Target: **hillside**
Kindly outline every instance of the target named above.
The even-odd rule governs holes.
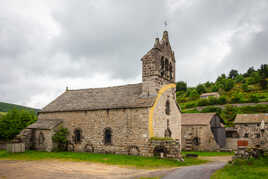
[[[194,87],[187,87],[186,82],[181,81],[176,83],[176,90],[177,102],[181,107],[183,111],[188,113],[211,112],[216,112],[222,116],[227,123],[232,122],[234,118],[237,113],[255,113],[268,112],[268,65],[264,64],[259,67],[261,68],[255,70],[252,66],[249,68],[246,73],[242,74],[236,70],[232,69],[228,75],[224,74],[220,75],[215,82],[208,82],[200,84]],[[215,97],[209,97],[206,99],[199,97],[204,93],[210,93],[215,92],[221,96],[217,98]],[[249,103],[250,105],[245,104]]]
[[[20,110],[24,109],[25,110],[32,110],[36,112],[40,111],[40,109],[36,109],[24,106],[13,104],[8,103],[0,102],[0,112],[7,112],[12,109],[15,108]],[[0,113],[1,116],[3,113]]]

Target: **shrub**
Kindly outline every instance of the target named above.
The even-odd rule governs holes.
[[[203,94],[202,93],[206,92],[206,90],[204,86],[205,85],[199,84],[196,88],[196,89],[199,94]]]
[[[198,99],[200,96],[198,92],[194,89],[193,89],[190,94],[190,98],[193,99]]]
[[[208,100],[208,104],[210,105],[214,105],[218,103],[218,102],[217,98],[213,97],[209,97]]]
[[[225,91],[229,91],[234,87],[234,83],[232,79],[226,79],[224,82],[224,89]]]
[[[182,81],[180,81],[176,83],[176,91],[186,91],[187,89],[187,83]]]
[[[242,101],[241,99],[242,97],[241,93],[236,93],[232,95],[231,99],[231,103],[238,103]]]
[[[221,108],[212,106],[208,106],[210,107],[206,107],[201,110],[201,113],[203,113],[216,112],[218,114],[222,113],[221,112]]]
[[[67,128],[63,128],[61,127],[52,137],[53,143],[54,141],[57,145],[57,149],[55,150],[62,151],[66,151],[68,142],[67,137],[69,134],[69,132]]]
[[[200,99],[197,104],[199,106],[205,106],[209,104],[207,99]]]
[[[14,110],[9,111],[6,115],[2,116],[1,120],[0,121],[0,140],[10,140],[12,139],[21,132],[24,128],[33,123],[37,120],[37,118],[35,112],[31,111],[23,110],[12,109]]]
[[[196,107],[196,103],[194,102],[188,102],[186,103],[185,104],[185,108],[189,108]]]
[[[260,81],[260,85],[262,89],[267,89],[268,85],[268,83],[266,79],[261,79]]]
[[[255,106],[243,106],[239,107],[238,112],[242,114],[248,114],[252,113],[250,114],[259,113],[268,113],[268,105],[264,104],[258,104]]]
[[[248,84],[249,83],[243,83],[242,85],[242,89],[244,92],[248,92],[249,91]]]
[[[227,126],[232,126],[233,124],[233,122],[235,118],[238,111],[237,107],[235,107],[231,105],[226,105],[224,109],[221,111],[220,115],[225,122]]]
[[[258,97],[256,96],[258,95],[252,94],[251,94],[249,98],[249,101],[254,103],[258,103],[259,101]]]
[[[217,103],[222,105],[227,103],[227,98],[224,96],[220,96],[217,100],[218,102]]]

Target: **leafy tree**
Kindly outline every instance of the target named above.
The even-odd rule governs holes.
[[[243,82],[241,83],[245,82],[245,80],[243,76],[241,75],[239,75],[235,77],[235,81],[236,83],[240,83]]]
[[[196,89],[199,94],[203,94],[202,93],[206,92],[206,90],[204,86],[205,85],[199,84],[196,88]]]
[[[219,101],[217,103],[222,105],[227,103],[227,98],[224,96],[220,96],[217,101]]]
[[[244,92],[248,92],[249,91],[248,84],[249,83],[243,83],[242,85],[242,89]]]
[[[244,75],[245,77],[249,77],[253,72],[256,72],[254,68],[255,67],[250,67]]]
[[[183,81],[180,81],[176,83],[176,91],[186,91],[187,89],[187,83]]]
[[[190,94],[190,98],[193,99],[198,99],[200,96],[198,92],[194,89],[193,89]]]
[[[220,82],[225,79],[226,79],[226,75],[224,74],[220,74],[222,75],[218,77],[216,81],[216,83]]]
[[[217,104],[218,101],[217,98],[213,97],[210,96],[208,99],[208,103],[209,105],[213,105]]]
[[[213,85],[214,84],[208,81],[204,84],[206,88],[210,88],[212,84]]]
[[[205,106],[209,104],[207,99],[200,99],[197,104],[199,105],[197,106]]]
[[[222,113],[221,112],[221,108],[212,106],[210,106],[203,108],[201,111],[201,113],[205,113],[216,112],[218,114]]]
[[[214,83],[211,87],[212,92],[217,92],[218,90],[217,86],[216,86]]]
[[[31,111],[14,109],[12,110],[11,110],[5,115],[1,118],[0,123],[0,140],[10,140],[14,138],[17,135],[25,128],[29,125],[33,123],[37,120],[37,116],[36,116],[35,112]]]
[[[262,89],[267,89],[268,85],[268,83],[266,79],[261,79],[260,81],[260,85]]]
[[[226,79],[224,82],[224,89],[225,91],[229,91],[234,87],[234,83],[232,79]]]
[[[249,83],[252,84],[258,83],[261,79],[261,77],[259,73],[257,72],[252,72],[250,75]]]
[[[251,94],[249,98],[249,101],[254,103],[258,103],[259,101],[258,97],[254,94]]]
[[[231,102],[233,103],[237,103],[241,102],[241,96],[242,98],[241,93],[238,92],[238,93],[233,94],[231,98]]]
[[[226,105],[224,109],[222,110],[220,115],[227,125],[228,126],[232,126],[238,110],[237,109],[237,108],[231,105]]]
[[[61,151],[65,151],[67,148],[67,146],[68,142],[67,137],[69,134],[69,132],[67,128],[63,128],[61,127],[52,137],[53,142],[57,144],[57,150]]]
[[[259,70],[260,75],[264,78],[267,78],[268,76],[268,64],[262,64]]]
[[[229,78],[231,79],[235,79],[239,74],[237,70],[232,69],[229,73]]]

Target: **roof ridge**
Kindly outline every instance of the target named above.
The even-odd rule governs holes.
[[[66,91],[82,91],[96,89],[106,89],[120,87],[132,86],[137,85],[142,85],[142,83],[136,83],[134,84],[130,84],[115,86],[103,87],[91,88],[77,89],[70,89]]]

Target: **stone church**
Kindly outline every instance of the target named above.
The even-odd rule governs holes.
[[[171,157],[180,153],[181,130],[181,114],[180,109],[176,102],[175,83],[175,57],[168,38],[168,32],[164,31],[162,39],[156,38],[152,49],[141,58],[142,64],[142,83],[102,88],[95,88],[72,90],[65,89],[66,91],[45,107],[38,114],[38,121],[28,127],[19,135],[20,139],[26,143],[26,147],[36,150],[52,151],[55,144],[53,144],[52,137],[57,130],[61,127],[67,128],[69,132],[68,141],[68,151],[74,151],[125,154],[131,154],[147,156],[152,156],[158,152],[164,152],[167,157]]]

